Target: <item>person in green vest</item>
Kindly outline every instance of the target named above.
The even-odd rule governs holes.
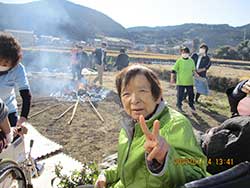
[[[118,156],[117,165],[103,171],[99,176],[94,187],[103,188],[172,188],[184,185],[185,183],[202,178],[207,176],[206,168],[207,160],[195,138],[191,124],[187,118],[180,113],[169,107],[162,97],[162,90],[159,79],[151,69],[141,65],[132,65],[123,69],[116,77],[116,87],[125,113],[121,122],[121,129],[118,142]]]
[[[193,75],[196,74],[197,78],[199,76],[196,72],[195,69],[195,65],[194,61],[190,58],[190,52],[189,48],[185,47],[181,47],[181,56],[176,62],[171,73],[170,84],[174,85],[174,76],[176,73],[177,79],[176,78],[177,92],[177,102],[176,106],[180,112],[183,112],[182,107],[182,101],[184,97],[185,93],[185,89],[187,91],[188,99],[188,103],[190,108],[193,113],[197,112],[196,111],[194,104],[194,88],[193,90],[194,83],[194,79]]]

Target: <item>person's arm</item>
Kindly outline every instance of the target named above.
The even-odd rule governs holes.
[[[22,99],[22,105],[21,114],[19,119],[17,125],[20,125],[28,119],[28,115],[30,110],[31,102],[31,94],[29,89],[25,89],[27,90],[22,90],[18,91],[20,92],[20,95]]]
[[[205,57],[206,59],[205,58],[206,64],[204,68],[201,68],[196,71],[199,73],[204,72],[208,70],[210,68],[211,64],[210,58],[207,56]],[[204,58],[204,57],[203,56],[203,58]]]
[[[238,85],[234,88],[235,87],[227,89],[226,93],[228,98],[229,106],[230,104],[230,109],[232,113],[232,116],[239,114],[238,113],[237,107],[240,100],[244,98],[246,95],[246,94],[242,89],[247,82],[250,82],[249,80],[244,80],[237,84]]]
[[[211,64],[210,58],[207,56],[207,65],[205,67],[205,71],[206,71],[210,68]]]
[[[180,114],[179,117],[172,120],[170,124],[164,126],[160,131],[160,135],[165,138],[170,146],[163,164],[159,170],[153,173],[148,167],[150,173],[155,176],[158,176],[163,181],[167,178],[174,184],[183,184],[187,182],[203,178],[203,177],[207,176],[206,169],[207,160],[200,147],[197,142],[192,129],[191,123],[185,118],[181,117],[180,118]]]
[[[175,80],[174,78],[178,72],[179,68],[179,60],[177,60],[176,63],[175,63],[170,76],[170,84],[174,84],[175,83],[174,79]]]
[[[107,55],[106,57],[107,53],[105,50],[104,55],[104,60],[103,61],[105,62],[103,62],[105,66],[107,63]]]
[[[20,64],[19,66],[18,64],[18,68],[16,72],[16,76],[15,80],[17,88],[19,89],[20,95],[22,99],[22,106],[21,115],[17,123],[17,126],[23,125],[21,124],[26,121],[29,113],[30,108],[31,100],[30,88],[28,80],[24,66]]]
[[[176,73],[173,69],[170,76],[170,84],[174,84],[175,83],[175,79],[174,79],[176,75]]]
[[[96,187],[100,187],[102,186],[98,186],[96,185],[111,185],[119,181],[120,178],[118,172],[118,167],[119,166],[115,165],[111,167],[102,171],[100,175],[99,175],[97,180],[95,184],[96,186]],[[126,134],[124,129],[121,129],[119,136],[119,141],[120,139],[121,138],[122,138],[124,134]],[[118,157],[117,161],[119,161],[119,154]],[[119,146],[118,147],[119,149]]]
[[[191,57],[192,63],[192,70],[193,74],[195,77],[199,77],[199,75],[196,70],[195,63],[195,62]]]

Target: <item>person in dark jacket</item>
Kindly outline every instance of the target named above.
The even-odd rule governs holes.
[[[101,48],[96,49],[94,53],[95,57],[95,61],[98,74],[96,78],[95,78],[93,82],[96,83],[99,79],[99,83],[101,87],[103,83],[103,76],[104,68],[106,64],[106,50],[107,44],[103,42]]]
[[[125,49],[123,47],[121,50],[120,48],[120,53],[117,58],[114,66],[118,67],[117,68],[117,70],[121,70],[129,65],[129,56],[125,53]]]
[[[240,115],[242,114],[238,111],[241,110],[243,107],[244,109],[243,105],[246,106],[248,105],[243,103],[241,105],[240,101],[248,95],[246,94],[250,94],[250,79],[247,80],[244,80],[239,83],[238,83],[236,87],[234,87],[227,89],[226,93],[228,97],[228,99],[231,111],[233,117],[236,116]],[[248,99],[247,101],[244,103],[248,103]],[[249,110],[250,108],[250,104],[248,104],[249,106]],[[246,114],[245,112],[244,114]]]
[[[199,51],[198,55],[197,53],[194,53],[191,57],[194,61],[195,63],[196,71],[200,77],[204,78],[208,78],[206,76],[207,71],[210,67],[211,66],[211,62],[209,56],[207,55],[208,51],[208,46],[204,43],[200,45]],[[200,93],[197,92],[195,98],[195,102],[198,102],[199,96],[200,98]]]
[[[86,53],[82,47],[79,47],[78,58],[79,56],[80,70],[82,70],[84,68],[90,68],[90,62],[89,64],[90,59],[87,52]]]

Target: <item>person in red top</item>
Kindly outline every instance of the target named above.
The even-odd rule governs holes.
[[[71,59],[72,71],[73,79],[74,81],[77,77],[77,80],[80,80],[81,76],[81,72],[79,58],[79,54],[78,49],[76,46],[72,48],[71,53]]]

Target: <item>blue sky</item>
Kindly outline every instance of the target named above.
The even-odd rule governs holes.
[[[218,24],[228,24],[232,26],[241,26],[250,23],[250,0],[69,0],[75,3],[80,4],[97,10],[107,15],[125,27],[142,26],[160,26],[177,25],[185,23],[195,23]],[[23,3],[33,1],[31,0],[0,0],[0,2],[11,3]]]

